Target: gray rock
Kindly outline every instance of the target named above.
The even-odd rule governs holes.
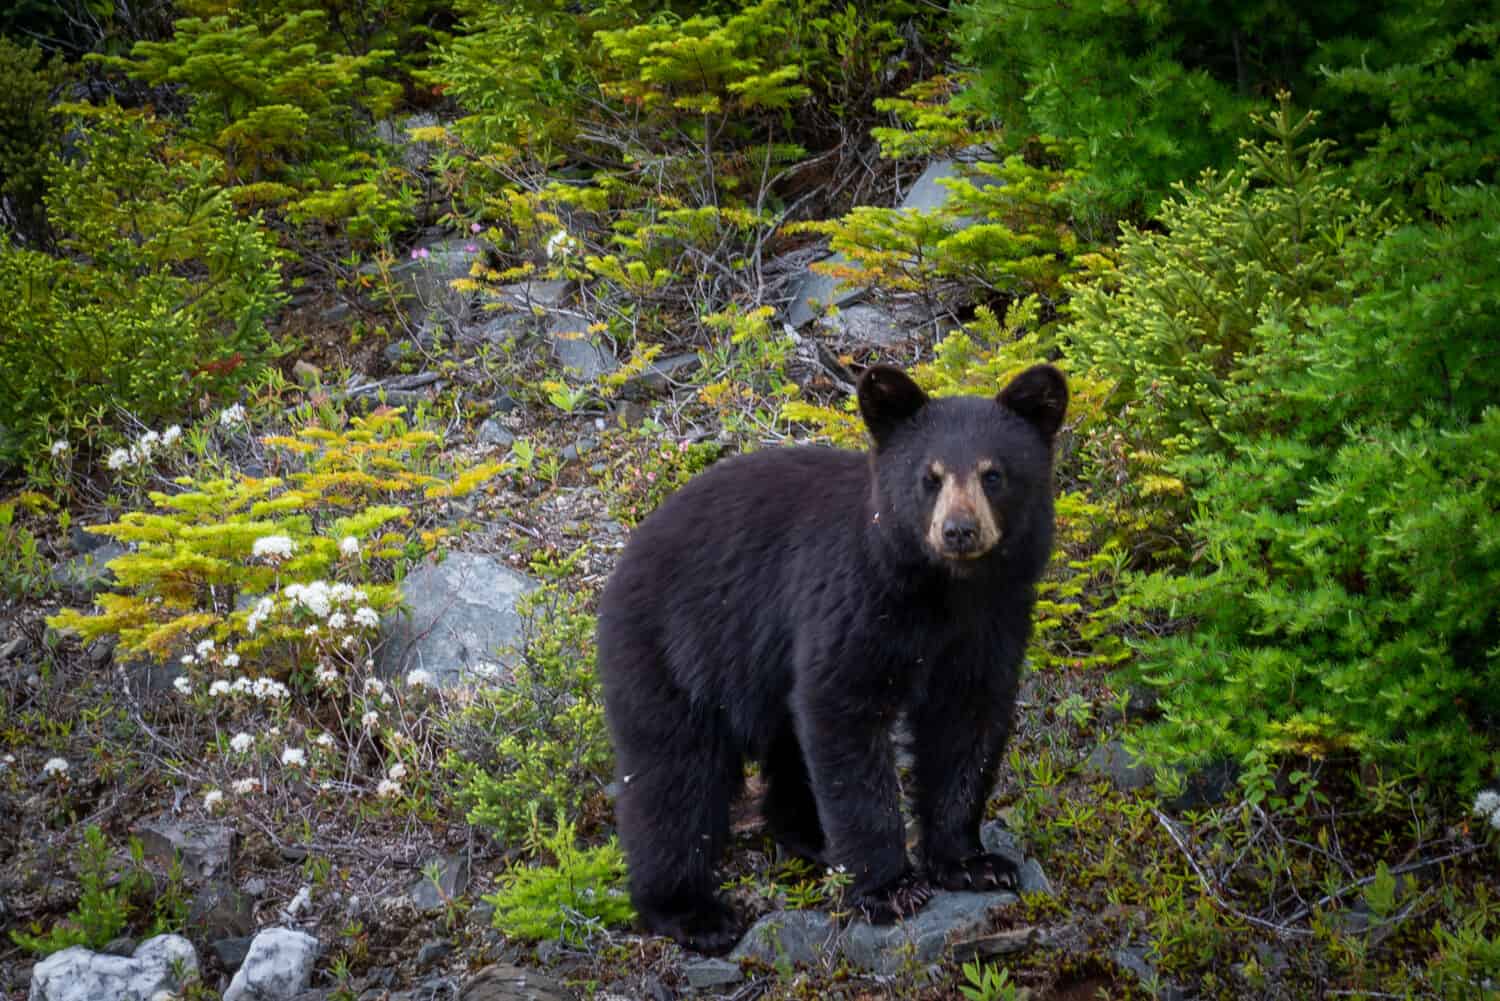
[[[766,915],[753,924],[727,957],[732,961],[752,958],[773,967],[781,963],[808,964],[838,948],[839,932],[832,916],[825,912],[808,910],[779,912]]]
[[[821,321],[821,326],[849,344],[889,347],[903,342],[916,332],[913,327],[892,313],[868,303],[856,303],[843,308]]]
[[[595,343],[587,330],[588,323],[583,319],[555,312],[549,319],[547,331],[554,356],[567,374],[574,374],[579,380],[591,382],[619,368],[619,362],[610,352]]]
[[[407,896],[418,910],[432,912],[440,910],[448,903],[463,895],[469,886],[471,875],[470,860],[466,853],[458,852],[446,856],[430,859],[421,866],[422,874],[408,887]],[[436,883],[426,874],[434,865],[438,867],[438,877]]]
[[[1151,768],[1137,763],[1117,738],[1100,745],[1091,752],[1085,763],[1085,768],[1108,778],[1118,789],[1125,791],[1142,788],[1152,783],[1154,774]]]
[[[53,954],[33,967],[28,1001],[148,1001],[159,991],[178,991],[184,985],[177,977],[177,970],[189,977],[196,975],[198,968],[196,952],[186,939],[177,935],[161,935],[143,942],[130,957],[97,954],[77,945]]]
[[[926,963],[939,959],[948,945],[957,939],[972,936],[989,927],[992,908],[1015,903],[1019,898],[1008,892],[988,893],[938,892],[928,904],[913,917],[888,925],[878,926],[862,921],[851,924],[845,932],[842,950],[845,958],[858,967],[882,975],[893,975],[911,961]]]
[[[54,586],[80,598],[86,599],[113,586],[116,577],[106,566],[109,562],[130,552],[126,546],[111,539],[91,550],[69,559],[53,568],[50,578]]]
[[[433,965],[452,953],[453,945],[451,941],[445,938],[437,938],[426,941],[419,947],[416,958],[417,967],[424,970]]]
[[[1054,890],[1037,859],[1026,857],[1014,835],[997,821],[990,821],[982,826],[980,836],[983,850],[1008,858],[1017,868],[1017,892],[1028,893],[1054,894]]]
[[[199,942],[248,937],[254,929],[253,903],[251,898],[223,879],[214,879],[198,890],[189,905],[189,924]]]
[[[728,986],[738,983],[744,979],[744,975],[737,963],[717,958],[707,958],[684,964],[682,972],[690,987],[696,990],[704,990]]]
[[[139,943],[134,939],[128,936],[121,936],[108,941],[99,951],[104,954],[125,957],[132,957]]]
[[[504,448],[510,447],[515,442],[515,435],[495,418],[491,417],[482,423],[476,435],[477,440],[483,444]]]
[[[256,935],[243,962],[223,994],[223,1001],[290,1001],[307,988],[320,950],[318,939],[303,932],[286,928],[268,928]]]
[[[518,409],[520,405],[518,401],[507,392],[500,392],[491,402],[491,407],[495,412],[503,414],[508,414]]]
[[[451,281],[467,276],[478,252],[467,248],[475,245],[456,234],[448,234],[414,248],[410,258],[390,268],[391,278],[403,296],[403,305],[411,328],[419,331],[419,338],[427,342],[439,327],[452,335],[464,327],[473,312],[473,294],[452,288]],[[373,264],[360,269],[372,274],[379,273]]]
[[[1237,763],[1228,758],[1209,762],[1185,773],[1183,791],[1166,805],[1169,811],[1178,812],[1201,809],[1223,802],[1236,787],[1239,771]]]
[[[498,305],[531,313],[534,309],[551,310],[560,307],[573,289],[573,283],[569,280],[533,280],[501,286],[485,296],[484,305]]]
[[[207,821],[190,821],[163,814],[140,823],[135,829],[146,855],[169,865],[175,857],[180,856],[185,877],[191,882],[199,882],[228,874],[232,870],[236,833],[229,825]]]
[[[786,310],[785,322],[794,328],[801,328],[817,316],[807,302],[814,300],[823,306],[834,305],[842,307],[859,299],[865,294],[865,289],[855,286],[841,286],[839,280],[811,270]],[[950,158],[930,163],[903,199],[900,208],[910,211],[934,211],[946,205],[951,194],[943,180],[961,176],[958,163]],[[824,259],[823,263],[833,265],[850,263],[842,254],[834,254]],[[981,175],[971,179],[976,186],[983,187],[997,182]],[[976,157],[984,153],[982,147],[965,152]],[[972,224],[980,220],[958,219],[959,225]]]
[[[556,980],[533,971],[505,964],[498,964],[485,968],[473,976],[459,991],[459,1001],[571,1001],[576,996]]]
[[[415,128],[429,127],[439,124],[438,117],[429,113],[417,113],[398,122],[388,119],[377,122],[375,128],[377,137],[383,142],[399,151],[400,160],[407,169],[416,172],[424,169],[435,151],[434,143],[415,141],[409,133]]]
[[[646,396],[666,393],[671,387],[672,382],[680,380],[698,369],[701,365],[699,354],[686,352],[659,358],[651,363],[643,372],[625,381],[620,388],[620,395],[626,399],[639,399]]]
[[[438,684],[450,686],[472,676],[486,676],[493,664],[505,665],[512,657],[505,649],[520,643],[522,622],[515,608],[518,597],[536,588],[536,582],[486,555],[452,552],[442,563],[427,563],[407,575],[400,588],[407,613],[389,614],[383,622],[379,671],[387,677],[404,676],[407,671],[420,667],[432,672]]]
[[[1008,892],[960,893],[939,891],[919,913],[911,918],[888,925],[874,925],[860,919],[839,930],[830,914],[817,911],[774,912],[756,922],[729,955],[730,961],[751,958],[770,965],[812,963],[840,955],[853,966],[880,975],[892,975],[914,960],[924,964],[939,959],[950,944],[988,929],[992,909],[1018,902],[1016,895]]]
[[[232,974],[243,964],[253,940],[251,936],[224,938],[210,943],[209,948],[224,969]]]
[[[75,525],[71,527],[69,535],[69,543],[74,553],[80,555],[93,552],[112,541],[110,536],[100,534],[87,530],[89,526]]]

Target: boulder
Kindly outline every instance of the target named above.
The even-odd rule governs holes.
[[[208,821],[191,821],[164,814],[142,821],[134,830],[140,840],[146,856],[170,865],[174,858],[180,857],[185,877],[191,882],[200,882],[228,875],[232,868],[236,833],[229,825]]]
[[[277,927],[263,930],[254,937],[247,954],[223,995],[223,1001],[289,1001],[307,988],[320,950],[318,939],[301,931]]]
[[[488,677],[497,665],[504,666],[513,657],[504,650],[520,643],[522,622],[515,606],[518,598],[537,587],[537,583],[487,555],[451,552],[441,563],[427,563],[406,575],[400,587],[405,611],[389,614],[382,623],[383,640],[378,668],[385,677],[400,678],[417,667],[430,671],[439,685],[451,686],[467,679]]]
[[[129,957],[99,954],[78,945],[62,950],[37,963],[32,972],[28,1001],[97,1001],[108,998],[112,1001],[150,1001],[159,991],[179,991],[184,984],[178,978],[179,971],[185,977],[195,976],[198,969],[197,955],[192,945],[180,935],[161,935],[141,943]]]

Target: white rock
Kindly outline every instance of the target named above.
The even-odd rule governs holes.
[[[199,968],[195,950],[188,940],[178,935],[161,935],[141,943],[131,957],[95,953],[79,945],[53,954],[34,966],[28,1001],[95,1001],[106,998],[116,1001],[147,1001],[162,991],[176,991],[183,985],[178,976],[191,977]]]
[[[223,1001],[286,1001],[307,987],[320,949],[317,938],[299,931],[285,928],[269,928],[257,934],[251,944],[248,954],[223,995]]]

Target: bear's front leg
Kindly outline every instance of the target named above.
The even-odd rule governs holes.
[[[799,685],[799,695],[793,698],[799,742],[804,750],[810,781],[826,843],[825,859],[853,877],[844,901],[874,924],[886,923],[916,912],[931,899],[932,889],[916,874],[907,857],[893,749],[889,735],[889,715],[871,702],[845,690],[819,691],[811,685]]]
[[[909,716],[914,739],[917,820],[921,830],[921,856],[925,873],[933,883],[945,889],[983,891],[1015,886],[1018,871],[1008,858],[983,851],[979,835],[984,809],[993,786],[1008,735],[1016,688],[1002,672],[977,674],[967,681],[961,672],[945,678]]]

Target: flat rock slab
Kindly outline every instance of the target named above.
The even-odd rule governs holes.
[[[895,974],[912,960],[923,963],[936,961],[953,941],[973,936],[988,928],[993,909],[1016,903],[1019,898],[1010,892],[967,893],[939,891],[916,916],[890,925],[874,925],[861,920],[839,929],[829,913],[817,911],[783,912],[767,915],[754,924],[730,954],[730,960],[752,958],[773,966],[783,963],[808,964],[841,956],[853,966],[881,975]]]
[[[468,981],[459,992],[459,1001],[572,1001],[576,995],[556,980],[530,970],[504,964],[498,964],[483,969]]]
[[[89,551],[68,559],[54,567],[50,575],[51,582],[56,587],[80,598],[88,598],[113,586],[115,581],[114,574],[106,567],[109,562],[130,552],[126,546],[114,540],[108,540]]]
[[[619,368],[619,362],[609,351],[595,343],[587,329],[588,324],[583,319],[562,313],[555,313],[549,318],[547,331],[554,356],[566,374],[583,381],[591,382]]]
[[[320,947],[317,939],[303,932],[286,928],[268,928],[256,935],[243,962],[223,995],[223,1001],[289,1001],[308,987]]]
[[[232,868],[236,834],[232,827],[220,823],[185,820],[162,815],[141,822],[135,830],[146,856],[157,859],[168,865],[180,856],[185,876],[193,883],[228,875]]]
[[[53,954],[40,962],[33,968],[28,1001],[149,1001],[160,991],[180,991],[182,984],[177,977],[178,970],[189,980],[197,975],[198,963],[194,947],[180,935],[161,935],[145,941],[128,957],[95,953],[81,946],[72,947]]]
[[[537,587],[537,583],[489,556],[469,553],[451,553],[442,562],[425,564],[407,575],[400,588],[406,611],[388,615],[382,623],[384,637],[378,670],[387,677],[404,677],[408,671],[419,668],[430,671],[439,685],[452,686],[466,680],[487,678],[514,658],[504,650],[520,644],[522,621],[515,607],[518,598]]]

